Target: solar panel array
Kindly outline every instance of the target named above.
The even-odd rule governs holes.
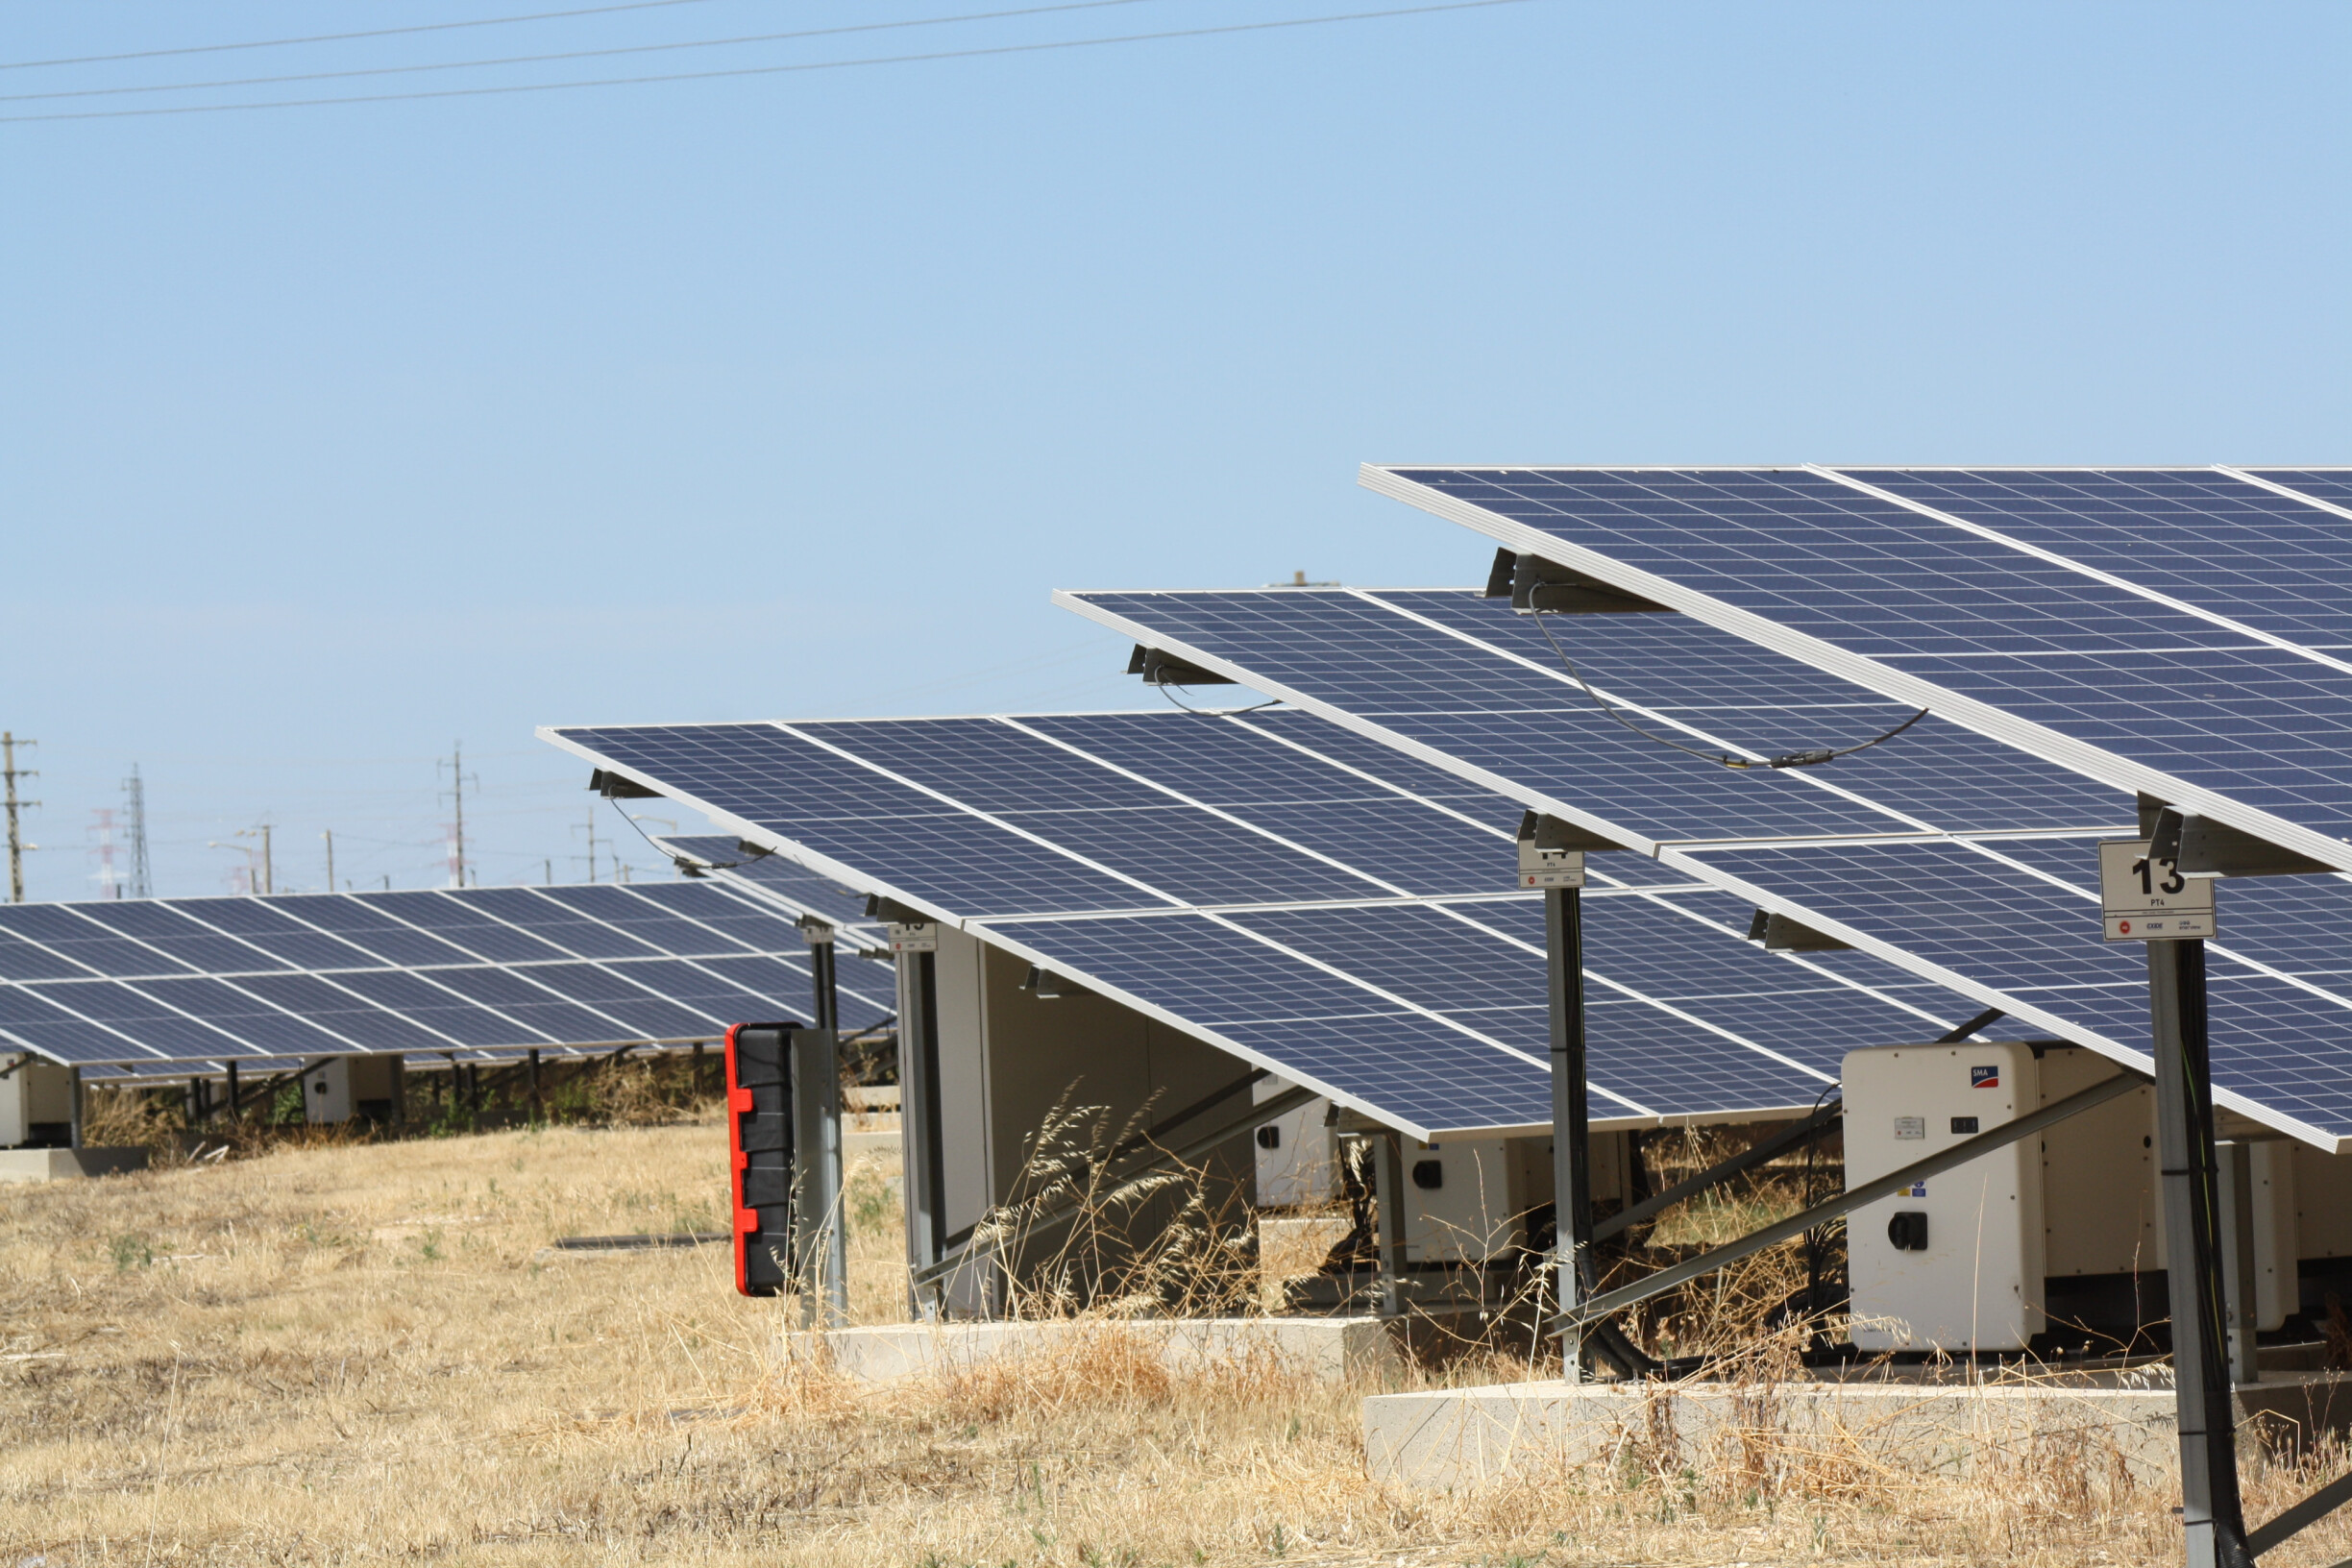
[[[715,874],[756,877],[775,861],[907,904],[1415,1134],[1550,1121],[1542,904],[1511,887],[1517,803],[1305,713],[1153,713],[558,729],[543,735],[698,809],[728,832],[783,851]],[[1816,1103],[1850,1046],[1932,1038],[1977,1010],[1868,954],[1776,955],[1743,940],[1751,907],[1655,862],[1630,854],[1593,856],[1586,922],[1590,1072],[1599,1125],[1779,1113]]]
[[[63,1064],[206,1070],[231,1059],[263,1065],[361,1053],[430,1053],[478,1060],[522,1052],[714,1040],[735,1021],[807,1015],[811,982],[802,939],[789,918],[756,900],[712,885],[674,883],[26,904],[0,907],[0,1041]],[[844,992],[844,1023],[862,1028],[888,1017],[887,985]]]
[[[1364,483],[1692,616],[2118,787],[2144,791],[2342,869],[2352,861],[2352,538],[2344,471],[2125,470],[1366,468]]]
[[[1850,940],[1875,958],[2125,1061],[2145,1061],[2147,1020],[2141,953],[2103,945],[2089,893],[2095,838],[2134,835],[2134,801],[2120,791],[1931,716],[1895,743],[1818,770],[1729,771],[1633,734],[1582,689],[1532,620],[1468,590],[1293,590],[1063,594],[1058,600],[1141,641],[1288,698],[1354,731],[1356,746],[1406,754],[1657,856],[1660,864]],[[1585,683],[1653,733],[1752,757],[1876,734],[1910,711],[1685,615],[1591,614],[1541,618]],[[2336,934],[2352,928],[2352,886],[2322,877],[2294,883],[2319,929],[2293,937],[2290,917],[2239,925],[2231,911],[2269,904],[2230,886],[2213,968],[2217,1082],[2227,1103],[2315,1142],[2352,1137],[2352,968]],[[1858,954],[1814,954],[1830,968]]]

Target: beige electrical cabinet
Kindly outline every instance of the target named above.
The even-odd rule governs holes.
[[[2042,1285],[2045,1274],[2042,1159],[2029,1138],[1999,1148],[1890,1197],[1856,1208],[1847,1219],[1853,1343],[1865,1350],[2021,1350],[2045,1326]],[[1842,1071],[1847,1178],[1850,1186],[1869,1182],[1999,1126],[2039,1104],[2039,1064],[2030,1045],[2000,1043],[1948,1046],[1938,1044],[1861,1050],[1847,1055]]]
[[[388,1124],[400,1121],[404,1081],[402,1058],[394,1054],[334,1058],[305,1073],[302,1080],[306,1119],[313,1123],[338,1123],[359,1118]]]
[[[1335,1133],[1330,1123],[1331,1101],[1319,1098],[1259,1126],[1254,1133],[1256,1201],[1260,1209],[1315,1209],[1330,1203],[1345,1194]],[[1261,1103],[1294,1087],[1286,1080],[1269,1077],[1254,1085],[1254,1099]]]
[[[1427,1145],[1405,1139],[1402,1156],[1407,1262],[1484,1264],[1508,1260],[1527,1244],[1529,1215],[1553,1202],[1552,1144],[1548,1136],[1450,1135]],[[1626,1190],[1627,1141],[1624,1133],[1591,1134],[1588,1156],[1590,1197],[1596,1207],[1621,1200]]]
[[[0,1068],[13,1067],[0,1082],[0,1147],[62,1146],[69,1141],[72,1117],[73,1076],[70,1068],[19,1055],[0,1060]]]

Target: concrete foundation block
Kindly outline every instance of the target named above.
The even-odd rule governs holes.
[[[874,1326],[788,1336],[788,1356],[828,1358],[834,1369],[859,1381],[880,1383],[918,1375],[958,1372],[995,1360],[1067,1353],[1083,1347],[1089,1336],[1122,1335],[1153,1349],[1172,1371],[1198,1372],[1222,1364],[1269,1360],[1288,1373],[1332,1381],[1384,1378],[1403,1364],[1389,1327],[1377,1317],[1208,1319],[1088,1319],[1025,1322],[957,1322]]]
[[[1556,1381],[1376,1396],[1363,1407],[1366,1463],[1371,1477],[1408,1486],[1456,1489],[1503,1476],[1632,1461],[1651,1467],[1778,1463],[1966,1472],[1986,1458],[2008,1463],[2031,1457],[2120,1464],[2145,1483],[2177,1474],[2177,1433],[2168,1367],[2023,1383],[1976,1386],[1908,1380],[1730,1384],[1612,1384],[1571,1385]],[[2352,1429],[2352,1374],[2291,1371],[2238,1390],[2241,1440],[2291,1453],[2326,1433]]]
[[[149,1163],[149,1151],[143,1147],[99,1148],[78,1148],[0,1149],[0,1182],[31,1182],[91,1177],[145,1169]]]

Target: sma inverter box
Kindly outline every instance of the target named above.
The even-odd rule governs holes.
[[[2019,1350],[2045,1328],[2042,1166],[2037,1140],[2026,1138],[1851,1212],[1847,1222],[1853,1342],[1863,1350]],[[1843,1065],[1844,1128],[1848,1186],[1861,1185],[1992,1130],[2039,1105],[2038,1061],[2027,1044],[1998,1043],[1890,1047],[1850,1052]]]

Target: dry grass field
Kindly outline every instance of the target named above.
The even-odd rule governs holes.
[[[723,1248],[577,1256],[548,1250],[559,1236],[721,1228],[722,1139],[713,1120],[663,1126],[525,1131],[380,1144],[330,1141],[104,1181],[0,1189],[0,1564],[691,1561],[951,1568],[1040,1564],[2147,1563],[2175,1560],[2169,1495],[2121,1484],[2076,1453],[1987,1457],[1971,1478],[1904,1478],[1866,1460],[1756,1453],[1716,1474],[1643,1461],[1446,1496],[1388,1490],[1362,1476],[1358,1389],[1311,1385],[1246,1365],[1176,1380],[1109,1326],[1059,1359],[873,1391],[775,1360],[781,1308],[734,1295]],[[883,1316],[895,1304],[895,1215],[880,1213],[870,1172],[856,1250],[860,1312]],[[2352,1538],[2336,1528],[2266,1559],[2266,1566],[2335,1561]],[[2254,1513],[2267,1514],[2310,1476],[2259,1478]],[[1512,1369],[1470,1364],[1449,1376],[1483,1382]]]

